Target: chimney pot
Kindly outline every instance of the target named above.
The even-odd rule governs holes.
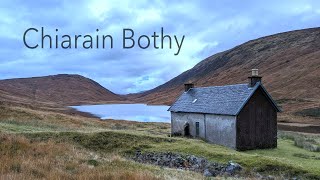
[[[258,69],[252,69],[252,76],[258,76]]]
[[[261,84],[261,80],[262,78],[263,77],[259,76],[258,71],[258,69],[252,69],[251,72],[252,72],[250,77],[248,77],[249,81],[248,85],[249,87],[253,87],[257,84],[256,83],[260,82]]]

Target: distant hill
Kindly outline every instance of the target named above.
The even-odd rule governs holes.
[[[183,91],[183,83],[192,81],[197,86],[204,86],[221,85],[241,83],[247,82],[247,78],[250,74],[250,70],[254,68],[259,68],[259,74],[263,76],[262,80],[267,89],[283,108],[285,114],[292,114],[310,108],[320,108],[320,28],[313,28],[282,33],[264,37],[244,43],[229,50],[210,56],[199,63],[191,69],[184,72],[166,83],[146,92],[130,95],[128,97],[138,102],[145,102],[153,104],[165,104],[170,105]]]
[[[21,103],[51,103],[65,105],[76,105],[83,104],[102,103],[108,101],[123,101],[124,98],[106,89],[96,82],[92,80],[79,75],[59,74],[61,75],[56,75],[40,77],[25,78],[2,80],[0,80],[0,97],[1,101]]]

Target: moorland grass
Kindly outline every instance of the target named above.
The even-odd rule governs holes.
[[[0,133],[0,179],[112,179],[144,180],[163,179],[200,179],[202,178],[201,174],[186,171],[186,172],[179,171],[172,169],[165,169],[155,166],[140,164],[124,158],[114,153],[100,153],[76,146],[68,142],[58,142],[54,140],[49,140],[35,141],[18,134],[14,134]]]
[[[316,152],[320,152],[320,136],[318,135],[307,135],[299,133],[287,132],[279,132],[279,137],[283,139],[288,139],[294,141],[294,145],[301,148],[305,149],[309,151]]]
[[[230,160],[239,163],[245,167],[248,172],[254,170],[261,173],[272,174],[279,176],[285,176],[290,177],[294,176],[312,178],[316,178],[320,177],[320,171],[318,167],[320,166],[319,155],[318,153],[308,151],[304,149],[294,146],[293,140],[279,139],[277,148],[273,149],[260,150],[256,150],[240,152],[221,146],[209,144],[201,140],[180,138],[161,137],[152,135],[144,135],[113,131],[107,132],[87,133],[72,132],[48,133],[33,133],[25,134],[27,137],[33,140],[40,141],[57,140],[59,142],[71,142],[90,150],[107,153],[117,153],[123,156],[132,155],[138,150],[140,151],[161,152],[172,152],[182,154],[190,154],[205,158],[214,162],[226,163]],[[303,154],[313,158],[305,159],[307,158],[297,156],[297,154]]]
[[[314,142],[319,142],[319,136],[309,136],[295,133],[291,134],[279,133],[278,147],[274,149],[258,150],[240,152],[221,146],[209,144],[201,140],[175,137],[168,137],[170,130],[170,125],[162,123],[140,123],[124,121],[100,121],[96,119],[65,115],[57,113],[35,111],[21,108],[7,108],[0,110],[0,137],[1,167],[6,167],[1,172],[0,178],[6,178],[5,174],[16,179],[25,175],[31,179],[35,177],[51,179],[77,177],[77,179],[99,178],[116,179],[123,178],[130,179],[186,179],[185,174],[196,179],[203,178],[201,174],[164,169],[157,167],[135,163],[124,158],[134,154],[137,150],[153,152],[172,152],[182,154],[190,154],[205,158],[211,161],[225,163],[231,160],[240,164],[244,167],[248,177],[254,172],[259,172],[265,174],[272,174],[278,177],[299,177],[309,179],[320,179],[320,166],[319,153],[311,151],[295,146],[295,140],[293,136],[314,139]],[[53,174],[48,171],[53,168],[58,169]],[[32,154],[36,151],[40,156]]]

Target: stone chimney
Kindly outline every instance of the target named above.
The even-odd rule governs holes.
[[[254,87],[257,82],[258,82],[262,83],[261,82],[262,77],[260,75],[259,77],[258,70],[259,69],[252,69],[251,71],[252,73],[250,77],[247,78],[249,79],[248,86],[250,87]]]
[[[189,89],[194,87],[194,84],[190,82],[184,84],[185,90],[186,93]]]

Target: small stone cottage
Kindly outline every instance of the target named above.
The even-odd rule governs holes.
[[[204,139],[212,143],[229,147],[238,150],[258,149],[267,148],[275,148],[277,145],[277,112],[281,111],[275,102],[262,84],[260,75],[259,77],[257,69],[253,69],[248,84],[240,84],[220,86],[202,87],[196,87],[192,84],[185,84],[185,91],[169,109],[171,113],[171,129],[172,135],[178,135],[189,136]]]

